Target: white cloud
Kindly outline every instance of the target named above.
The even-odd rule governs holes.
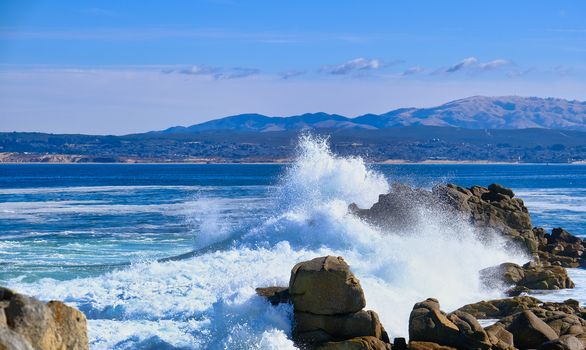
[[[509,65],[512,63],[508,60],[502,59],[498,59],[487,62],[478,64],[478,68],[482,69],[483,70],[491,70],[496,69],[500,67]]]
[[[201,65],[193,65],[188,67],[176,68],[166,68],[161,71],[164,74],[177,74],[192,75],[209,76],[216,80],[244,78],[261,73],[259,69],[239,67],[233,68],[227,68],[213,67]]]
[[[416,74],[421,73],[425,71],[425,68],[419,66],[415,66],[407,69],[400,74],[400,76],[407,76]]]
[[[210,75],[218,73],[221,69],[217,67],[212,67],[201,65],[193,65],[188,67],[176,68],[167,68],[162,70],[162,73],[167,74],[175,73],[189,75]]]
[[[467,57],[459,62],[447,68],[443,69],[442,73],[446,73],[450,74],[462,71],[489,71],[498,69],[512,64],[511,60],[501,59],[497,59],[485,62],[480,62],[478,58],[474,57]]]
[[[380,60],[376,59],[357,58],[337,65],[324,67],[320,70],[329,74],[338,75],[344,75],[352,73],[357,71],[361,71],[376,70],[382,67],[382,64]]]
[[[475,57],[469,57],[464,59],[456,64],[449,67],[444,71],[447,73],[454,73],[461,70],[474,65],[478,63],[478,59]]]

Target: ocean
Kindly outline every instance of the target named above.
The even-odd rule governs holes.
[[[503,291],[485,289],[477,279],[478,270],[507,261],[522,263],[528,260],[522,252],[506,250],[501,242],[481,243],[466,222],[446,228],[436,216],[421,212],[423,220],[400,232],[385,232],[346,213],[351,202],[369,208],[394,180],[429,189],[439,183],[451,182],[464,186],[498,183],[511,188],[528,206],[535,226],[560,227],[586,238],[586,165],[419,165],[371,165],[358,158],[335,156],[323,140],[306,139],[302,141],[294,164],[36,164],[0,165],[0,284],[44,300],[61,299],[88,315],[91,349],[294,349],[289,339],[291,310],[287,304],[274,307],[255,295],[255,287],[287,285],[291,268],[296,262],[327,254],[344,256],[366,291],[367,307],[378,312],[391,337],[406,336],[408,316],[414,302],[435,296],[446,312],[470,302],[503,296]],[[561,300],[570,297],[586,302],[586,275],[583,270],[569,271],[578,288],[539,295],[544,300]]]

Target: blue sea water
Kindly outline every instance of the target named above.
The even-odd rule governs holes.
[[[290,311],[284,306],[274,309],[253,295],[255,286],[287,283],[289,269],[299,260],[329,253],[344,255],[363,282],[370,306],[378,312],[392,336],[405,335],[405,315],[417,298],[438,296],[447,308],[496,295],[499,291],[485,291],[472,280],[456,281],[472,271],[505,260],[524,261],[519,252],[500,253],[497,247],[485,247],[467,236],[451,242],[433,218],[416,230],[419,237],[379,238],[380,232],[346,215],[345,208],[352,201],[368,207],[392,180],[428,188],[438,183],[450,182],[465,186],[499,183],[513,189],[529,208],[535,226],[563,227],[577,235],[586,236],[586,165],[365,165],[360,159],[335,157],[324,147],[313,146],[293,165],[256,164],[198,165],[194,164],[136,165],[110,164],[59,165],[43,164],[0,165],[0,283],[45,299],[59,298],[79,308],[88,316],[92,349],[178,348],[293,348],[288,340]],[[436,277],[428,259],[437,260],[440,270],[458,270],[444,277],[455,281],[452,289]],[[561,298],[585,292],[581,284],[577,290],[561,292]],[[389,314],[382,310],[395,299],[399,305]],[[421,249],[422,241],[433,241],[437,247]],[[582,270],[572,275],[586,283]],[[155,262],[159,259],[180,256],[177,260]],[[472,291],[455,290],[473,284]],[[484,259],[475,259],[480,254],[493,255]],[[446,255],[458,255],[457,260]]]

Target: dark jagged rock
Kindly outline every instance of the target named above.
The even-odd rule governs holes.
[[[8,289],[0,287],[0,313],[4,316],[0,322],[0,349],[20,349],[51,350],[55,349],[82,350],[88,349],[87,324],[86,317],[78,310],[68,306],[59,301],[51,301],[46,304],[34,298],[16,293]]]
[[[401,337],[398,337],[394,339],[392,347],[393,350],[407,350],[407,343],[405,338]]]
[[[394,184],[388,194],[380,195],[378,201],[369,209],[361,209],[353,204],[349,210],[364,219],[384,226],[401,227],[416,220],[422,207],[436,207],[462,215],[488,237],[492,235],[504,235],[514,244],[520,245],[533,254],[537,253],[538,243],[533,232],[530,215],[522,200],[514,197],[513,191],[496,184],[491,185],[487,188],[476,186],[465,188],[452,184],[436,186],[431,192],[421,189],[413,189],[403,184]]]
[[[548,262],[553,265],[572,268],[581,267],[586,267],[586,257],[584,253],[586,249],[586,242],[580,238],[575,236],[561,228],[554,228],[550,234],[546,233],[543,228],[534,228],[534,232],[539,241],[539,257],[541,261]]]

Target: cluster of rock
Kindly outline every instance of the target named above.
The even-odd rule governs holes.
[[[554,350],[584,350],[586,345],[586,309],[581,307],[577,301],[570,299],[562,303],[542,302],[534,297],[524,296],[480,302],[464,306],[448,314],[442,311],[438,300],[430,298],[415,304],[409,318],[409,343],[403,338],[395,338],[392,344],[375,311],[365,311],[365,297],[359,281],[350,270],[348,264],[340,257],[326,256],[299,263],[292,268],[289,287],[276,287],[258,288],[257,293],[266,298],[273,304],[292,303],[294,314],[292,337],[298,347],[303,349],[336,350],[346,349],[357,350],[454,350],[459,349],[482,350],[504,350],[527,349]],[[499,320],[487,327],[480,326],[479,319]]]
[[[586,268],[586,257],[583,252],[586,250],[586,242],[561,228],[554,228],[549,235],[543,228],[535,228],[533,231],[538,241],[538,256],[540,260],[555,265],[572,268],[581,267]]]
[[[521,296],[512,298],[484,301],[462,307],[456,312],[464,312],[478,319],[499,319],[496,323],[486,328],[488,335],[498,329],[501,341],[507,341],[517,349],[560,349],[581,350],[586,347],[586,309],[581,307],[576,300],[568,299],[562,303],[550,302],[542,302],[535,298],[527,296]]]
[[[538,264],[534,262],[529,262],[522,266],[512,263],[503,263],[497,266],[488,268],[480,271],[480,277],[486,285],[493,287],[508,286],[515,286],[508,292],[512,296],[531,290],[552,290],[568,288],[574,288],[574,283],[569,277],[566,269],[560,266],[555,266],[542,264]]]
[[[85,350],[89,348],[85,315],[75,308],[70,307],[59,301],[51,301],[46,304],[34,298],[14,292],[8,289],[0,287],[0,350]]]
[[[293,267],[288,288],[278,287],[258,288],[257,293],[267,298],[271,303],[290,302],[294,309],[293,338],[297,345],[305,349],[334,350],[346,349],[367,350],[386,350],[391,348],[389,338],[376,313],[370,310],[364,310],[366,303],[363,291],[359,281],[350,270],[348,265],[342,257],[325,256],[299,263]]]
[[[531,223],[531,217],[522,199],[516,197],[512,190],[497,184],[492,184],[487,187],[475,186],[465,188],[451,184],[435,186],[431,191],[416,189],[400,184],[394,184],[388,194],[380,195],[378,201],[369,209],[360,209],[354,203],[349,206],[349,211],[364,219],[385,227],[398,228],[416,220],[422,208],[434,207],[460,216],[469,221],[487,240],[496,235],[506,238],[510,244],[521,248],[534,257],[533,261],[521,267],[514,264],[504,264],[483,272],[483,279],[487,281],[496,280],[508,283],[516,288],[511,293],[518,293],[528,289],[552,289],[573,288],[574,284],[567,275],[565,267],[586,267],[586,241],[579,238],[560,228],[553,229],[551,233],[546,233],[543,228],[534,228]]]

